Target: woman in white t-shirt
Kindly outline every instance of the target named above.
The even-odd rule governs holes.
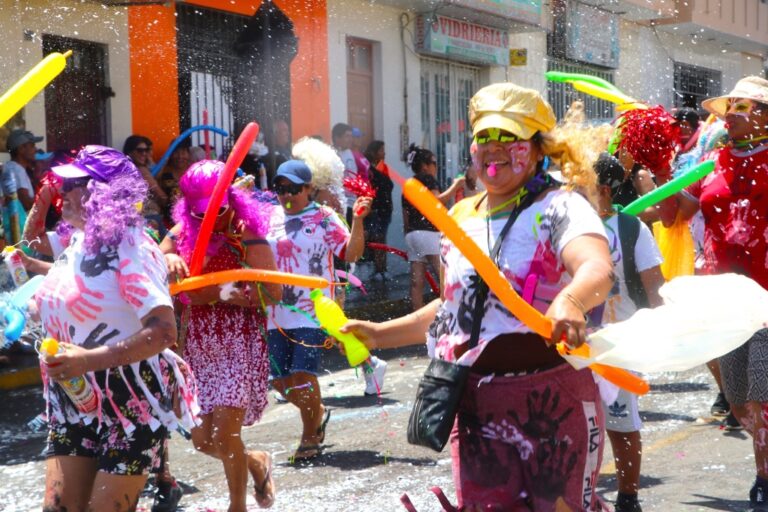
[[[190,373],[181,359],[168,349],[176,342],[176,327],[163,256],[154,241],[145,232],[139,206],[148,192],[138,170],[121,152],[102,146],[86,146],[73,162],[53,169],[63,180],[63,223],[57,235],[49,234],[52,247],[62,249],[34,298],[46,335],[57,339],[65,350],[44,360],[43,370],[49,422],[44,508],[76,510],[132,510],[151,470],[159,465],[161,447],[169,429],[175,429],[179,423],[190,429],[197,421],[197,405]],[[84,375],[96,395],[95,408],[81,413],[58,383]],[[173,410],[174,395],[180,394],[181,418]]]
[[[458,248],[445,237],[441,240],[442,296],[411,315],[380,324],[352,321],[343,330],[356,333],[369,347],[388,348],[423,342],[426,330],[430,356],[471,367],[450,440],[458,507],[470,510],[593,510],[598,506],[595,485],[601,462],[604,430],[597,386],[590,370],[575,371],[557,352],[552,342],[563,340],[574,347],[584,343],[586,336],[585,312],[601,303],[611,287],[612,266],[604,231],[598,216],[586,199],[571,189],[558,187],[545,172],[545,158],[557,160],[570,183],[583,187],[595,183],[591,164],[582,161],[566,141],[554,139],[548,132],[555,127],[554,112],[538,92],[506,82],[481,89],[470,101],[470,119],[477,148],[474,160],[487,193],[463,200],[451,209],[451,215],[483,252],[489,253],[501,237],[496,264],[516,290],[553,322],[552,340],[545,340],[533,332],[491,292],[482,300],[477,272]],[[509,219],[514,221],[505,238],[499,236]],[[477,347],[469,348],[469,339],[477,337]]]
[[[664,281],[660,266],[663,260],[652,234],[645,224],[635,217],[618,214],[613,204],[613,198],[619,189],[624,178],[624,169],[616,158],[604,152],[599,158],[595,166],[598,178],[598,209],[606,230],[616,279],[604,305],[601,324],[608,324],[626,320],[642,307],[655,307],[662,304],[658,291]],[[642,424],[639,414],[637,395],[620,389],[617,398],[610,404],[602,402],[606,423],[606,430],[613,450],[618,483],[618,494],[615,506],[616,512],[636,512],[641,510],[638,498],[642,448],[640,431]],[[632,245],[633,249],[632,255],[624,254],[623,248]]]

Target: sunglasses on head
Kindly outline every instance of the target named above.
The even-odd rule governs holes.
[[[225,206],[220,208],[216,216],[221,217],[228,212],[229,208],[228,206]],[[205,215],[205,212],[200,213],[194,212],[190,214],[193,218],[200,220],[204,220],[203,219]]]
[[[474,137],[474,142],[478,144],[485,144],[489,142],[494,141],[503,143],[514,142],[525,140],[511,133],[495,128],[491,128],[487,130],[485,135],[478,135]]]
[[[289,194],[290,195],[295,195],[299,193],[303,190],[304,185],[300,184],[296,184],[290,183],[289,184],[283,183],[279,183],[274,186],[274,190],[277,195]]]
[[[67,193],[77,188],[86,187],[91,178],[89,177],[82,177],[78,178],[67,178],[63,180],[62,187],[62,192]]]

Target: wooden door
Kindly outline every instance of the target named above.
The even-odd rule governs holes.
[[[361,151],[364,151],[369,142],[374,139],[373,78],[373,46],[371,42],[347,37],[347,86],[348,108],[348,123],[352,126],[360,129],[362,133],[361,144]]]
[[[47,150],[70,149],[77,149],[88,144],[110,145],[108,134],[109,118],[108,101],[114,94],[108,83],[106,56],[106,46],[97,43],[51,35],[43,35],[43,54],[73,50],[73,55],[67,59],[66,69],[45,90],[46,138]]]

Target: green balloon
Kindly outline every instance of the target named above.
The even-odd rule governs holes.
[[[664,200],[690,185],[710,174],[714,169],[715,165],[714,161],[710,160],[705,162],[700,163],[685,174],[674,179],[637,199],[625,207],[621,212],[631,215],[636,215],[642,212],[647,208],[656,204]]]
[[[575,81],[583,81],[610,91],[617,92],[621,92],[619,89],[609,82],[603,79],[589,75],[584,74],[560,72],[558,71],[550,71],[545,73],[545,76],[548,80],[563,83]]]

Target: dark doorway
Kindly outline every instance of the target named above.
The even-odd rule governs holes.
[[[45,90],[46,136],[47,150],[68,149],[76,149],[88,144],[109,145],[108,129],[109,125],[109,100],[114,94],[109,86],[107,70],[106,46],[92,42],[52,35],[43,35],[43,54],[47,55],[53,52],[73,51],[72,56],[68,58],[66,68]]]
[[[297,52],[297,42],[291,21],[282,11],[269,1],[265,1],[251,18],[220,11],[187,5],[177,5],[180,118],[182,130],[202,123],[202,112],[207,109],[209,121],[236,136],[244,125],[254,119],[259,123],[267,145],[271,146],[272,125],[280,119],[290,124],[290,64]],[[199,143],[193,136],[193,143]]]

